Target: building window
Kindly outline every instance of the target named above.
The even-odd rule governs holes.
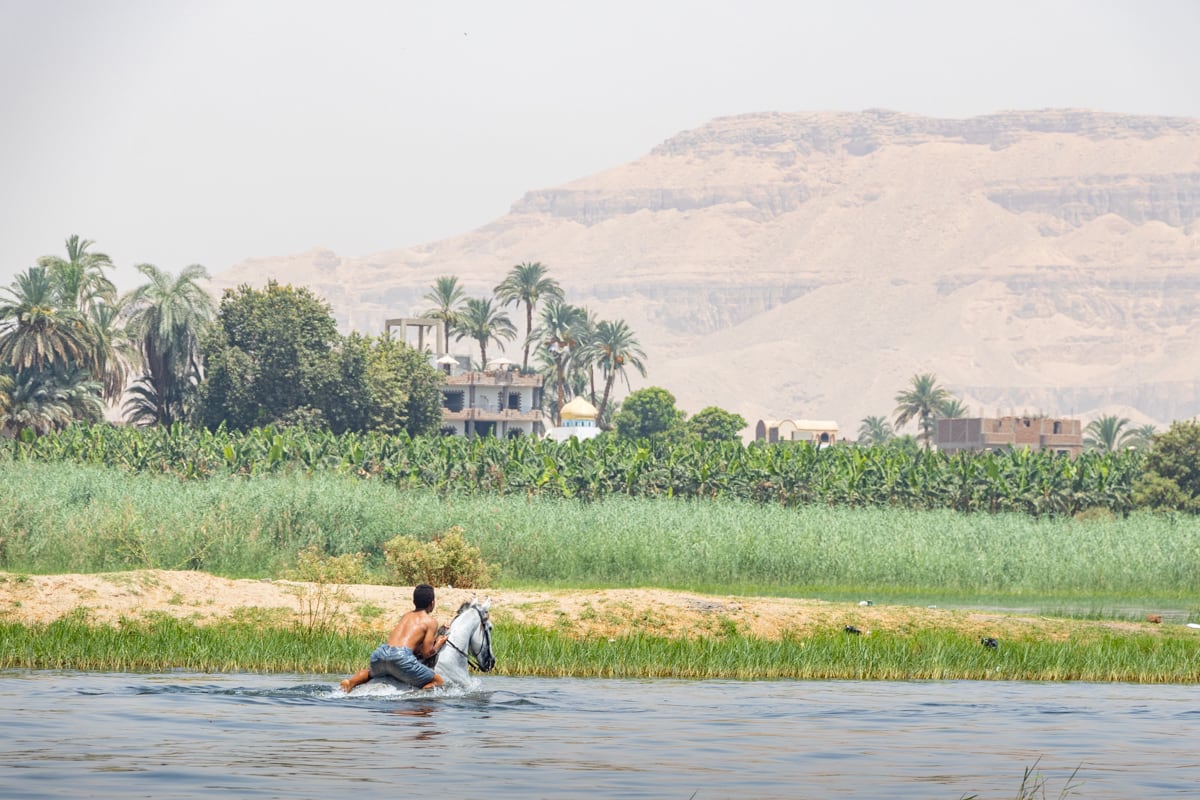
[[[510,409],[520,411],[521,409],[521,396],[519,392],[510,392],[508,395],[508,402],[507,407]]]
[[[461,391],[450,391],[444,392],[444,407],[451,412],[461,412],[464,407],[464,393]]]
[[[1062,428],[1061,422],[1055,421],[1053,424],[1053,434],[1061,434],[1061,426]]]

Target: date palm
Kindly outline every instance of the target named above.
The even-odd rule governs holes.
[[[932,446],[934,421],[941,416],[941,409],[951,397],[948,391],[937,384],[936,376],[930,373],[915,375],[911,378],[911,387],[897,394],[895,400],[898,404],[894,412],[896,429],[903,427],[909,420],[917,419],[920,430],[919,437],[927,450]]]
[[[644,361],[646,356],[633,332],[623,320],[608,321],[603,319],[596,327],[591,344],[591,349],[604,377],[604,390],[598,409],[598,418],[604,418],[615,382],[619,378],[623,379],[629,389],[629,378],[627,370],[633,367],[643,378],[647,374]]]
[[[1085,449],[1112,452],[1125,449],[1134,444],[1137,437],[1136,431],[1125,427],[1130,424],[1129,418],[1120,418],[1114,415],[1106,415],[1093,420],[1084,428],[1083,443]]]
[[[1148,449],[1153,446],[1154,439],[1158,432],[1156,426],[1152,424],[1146,424],[1133,429],[1132,434],[1131,443],[1139,449]]]
[[[527,370],[529,365],[530,337],[533,327],[534,310],[540,300],[554,298],[562,300],[563,292],[558,282],[547,276],[547,268],[539,262],[524,262],[514,266],[502,282],[495,287],[496,296],[504,306],[525,304],[526,320],[526,337],[523,356],[522,369]]]
[[[538,325],[530,334],[530,338],[537,342],[540,349],[544,349],[547,359],[553,364],[557,391],[556,424],[561,426],[561,410],[565,404],[567,366],[583,345],[582,337],[587,321],[587,315],[583,308],[571,305],[554,297],[543,306]]]
[[[199,344],[200,336],[216,315],[213,300],[199,282],[209,278],[206,268],[197,264],[186,267],[176,276],[151,264],[139,264],[136,268],[148,281],[126,297],[127,328],[140,354],[144,370],[130,390],[131,397],[125,407],[128,418],[135,423],[168,425],[187,416],[186,402],[191,390],[198,384],[202,376]]]
[[[858,444],[869,446],[877,446],[885,444],[894,437],[894,431],[890,422],[884,416],[868,416],[862,420],[858,432]]]
[[[72,309],[86,315],[90,309],[99,304],[115,304],[117,297],[116,287],[105,273],[115,267],[107,254],[88,251],[95,242],[72,235],[66,241],[67,259],[56,256],[44,256],[38,259],[38,264],[46,269],[54,288],[58,302],[63,307]]]
[[[949,419],[954,419],[967,417],[970,412],[970,408],[958,398],[954,397],[950,397],[941,407],[939,410],[938,418]]]
[[[457,320],[466,296],[463,288],[459,285],[457,276],[437,276],[430,292],[423,297],[433,306],[422,314],[426,317],[441,320],[443,327],[443,343],[449,344],[451,332]]]
[[[46,266],[37,266],[17,275],[13,285],[5,291],[6,297],[0,300],[0,363],[16,370],[38,370],[58,364],[83,363],[87,358],[90,346],[83,317],[75,309],[62,307],[56,294],[54,284]]]
[[[494,307],[491,298],[468,298],[463,309],[459,314],[453,329],[456,334],[456,341],[466,338],[474,339],[479,344],[481,355],[480,367],[487,368],[487,348],[489,343],[494,342],[499,345],[504,341],[511,341],[517,334],[516,328],[506,312],[499,308]]]
[[[0,431],[9,436],[16,436],[23,430],[28,429],[39,435],[64,428],[77,418],[97,423],[103,417],[104,405],[100,398],[100,386],[78,367],[58,365],[41,370],[26,370],[18,373],[9,394],[8,406],[0,415]]]

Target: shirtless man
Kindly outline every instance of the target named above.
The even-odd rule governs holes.
[[[404,614],[391,632],[386,642],[378,646],[370,655],[370,665],[339,684],[345,693],[372,678],[389,676],[415,687],[427,689],[442,685],[443,679],[421,661],[435,654],[445,643],[447,636],[438,634],[438,622],[432,615],[435,605],[434,588],[427,584],[419,584],[414,589],[413,596],[414,610]]]

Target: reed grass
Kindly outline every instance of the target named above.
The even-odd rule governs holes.
[[[554,630],[500,622],[495,627],[496,674],[515,676],[710,679],[1004,680],[1194,683],[1200,679],[1200,656],[1191,637],[1132,635],[1083,637],[1065,641],[1003,641],[996,649],[983,648],[979,641],[950,630],[925,630],[907,635],[880,633],[855,637],[838,631],[771,641],[734,634],[681,639],[636,634],[610,639],[577,639]],[[225,623],[204,626],[165,616],[110,625],[93,625],[83,612],[50,623],[28,626],[0,621],[0,669],[55,669],[97,671],[159,671],[172,670],[342,674],[359,669],[375,643],[368,635],[297,627]]]
[[[364,552],[373,580],[388,582],[381,544],[400,533],[427,540],[457,524],[488,562],[500,564],[499,586],[511,587],[656,587],[728,594],[769,594],[900,602],[1017,606],[1103,616],[1121,608],[1170,604],[1195,617],[1200,611],[1194,588],[1200,584],[1200,525],[1195,518],[1138,512],[1127,517],[1035,518],[1026,515],[815,506],[783,507],[728,500],[639,499],[616,497],[590,503],[542,497],[440,494],[429,490],[408,490],[330,473],[272,475],[265,477],[216,476],[199,482],[73,463],[0,464],[0,570],[31,573],[94,572],[149,568],[195,569],[230,577],[276,577],[294,566],[301,550],[314,545],[324,555]]]

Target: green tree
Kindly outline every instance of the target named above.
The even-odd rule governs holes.
[[[498,345],[505,341],[511,341],[516,335],[516,329],[507,313],[500,308],[494,307],[491,298],[468,298],[452,329],[456,335],[456,341],[466,338],[472,339],[479,345],[481,354],[480,369],[486,368],[488,363],[487,354],[488,344],[494,342]]]
[[[607,413],[613,387],[617,379],[621,378],[629,389],[628,369],[633,368],[644,378],[647,374],[644,361],[646,356],[633,332],[623,320],[610,321],[604,320],[597,325],[591,344],[596,357],[596,362],[600,368],[604,377],[604,391],[598,407],[598,418],[605,418]]]
[[[8,394],[7,406],[0,415],[0,429],[5,435],[15,436],[22,430],[28,429],[39,435],[55,430],[61,430],[75,420],[98,422],[103,418],[104,405],[100,395],[100,386],[76,365],[55,365],[42,370],[25,370],[18,373]]]
[[[538,343],[548,362],[553,365],[557,394],[555,417],[556,424],[561,426],[561,412],[566,400],[566,371],[571,360],[583,346],[583,336],[586,330],[587,314],[583,308],[571,305],[556,299],[551,299],[543,307],[539,322],[532,335]]]
[[[137,424],[169,425],[190,416],[190,402],[201,379],[200,339],[215,315],[213,300],[198,282],[209,278],[206,268],[197,264],[186,267],[175,277],[151,264],[139,264],[136,268],[148,281],[126,296],[125,310],[129,335],[136,343],[144,370],[136,379],[124,408],[129,419]]]
[[[1130,445],[1137,449],[1142,450],[1151,448],[1158,433],[1156,426],[1152,424],[1146,424],[1133,429],[1130,439]]]
[[[462,304],[466,296],[456,276],[438,276],[429,293],[423,297],[433,306],[422,314],[426,317],[441,320],[443,327],[443,340],[448,348],[450,340],[450,334],[458,319]]]
[[[66,241],[67,258],[49,255],[38,258],[38,264],[45,269],[54,286],[58,304],[84,315],[95,306],[103,304],[115,304],[117,297],[116,287],[106,275],[106,271],[115,267],[107,254],[92,252],[88,249],[95,243],[72,234]]]
[[[716,442],[721,441],[741,441],[741,433],[747,424],[745,418],[738,414],[730,412],[715,406],[711,406],[703,409],[688,419],[685,424],[689,432],[694,434],[704,441]]]
[[[866,446],[876,446],[883,445],[892,440],[895,434],[892,425],[884,416],[868,416],[862,420],[858,432],[858,444]]]
[[[365,374],[366,393],[370,401],[368,425],[369,429],[391,434],[405,433],[412,437],[437,433],[442,421],[442,373],[429,364],[427,356],[401,341],[383,336],[371,339]]]
[[[528,370],[534,311],[540,300],[548,298],[563,299],[563,292],[558,283],[547,275],[547,268],[539,262],[524,262],[514,266],[502,282],[494,288],[496,295],[503,306],[524,304],[526,313],[526,326],[522,370]]]
[[[200,345],[207,375],[200,387],[197,416],[204,426],[215,429],[223,422],[231,429],[243,430],[273,422],[297,410],[320,407],[322,397],[327,395],[328,383],[336,373],[332,352],[341,341],[328,303],[304,287],[281,286],[272,279],[262,291],[244,285],[224,292],[215,324]]]
[[[1131,420],[1124,418],[1120,418],[1114,415],[1106,415],[1093,420],[1084,428],[1083,444],[1085,449],[1106,452],[1112,452],[1125,449],[1133,445],[1137,435],[1134,430],[1126,429]]]
[[[47,267],[37,266],[17,275],[11,287],[5,290],[7,297],[0,300],[0,363],[17,370],[39,370],[57,365],[65,366],[85,361],[89,350],[83,318],[74,308],[63,308],[57,297]]]
[[[626,439],[645,439],[667,434],[682,424],[685,419],[685,414],[676,408],[674,395],[661,387],[648,387],[631,393],[624,399],[620,412],[613,418],[617,435]]]
[[[942,407],[951,397],[948,391],[937,384],[936,376],[932,374],[921,374],[912,376],[910,388],[898,393],[895,398],[898,405],[894,412],[896,429],[902,428],[909,420],[917,419],[920,431],[918,438],[927,450],[932,447],[934,422],[940,415]]]
[[[1138,505],[1200,514],[1200,423],[1193,421],[1174,422],[1167,431],[1156,436],[1153,446],[1145,456],[1144,473],[1134,484],[1134,501]]]
[[[938,418],[949,419],[963,418],[969,416],[970,410],[959,398],[953,397],[949,397],[938,410]]]

